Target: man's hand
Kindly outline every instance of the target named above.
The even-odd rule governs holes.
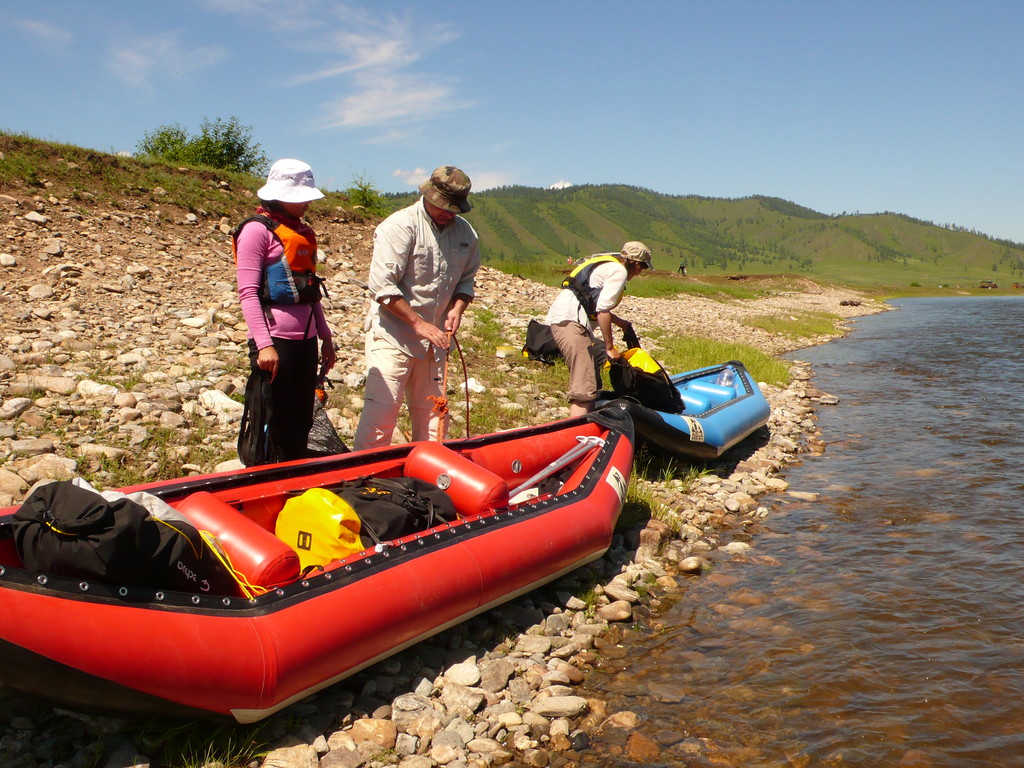
[[[404,298],[397,296],[392,296],[380,301],[385,309],[409,325],[418,336],[427,340],[436,347],[447,350],[450,345],[448,334],[443,330],[425,320],[413,310],[411,306]]]
[[[457,332],[461,325],[462,311],[461,307],[455,306],[448,311],[445,322],[445,329],[449,334],[453,335]]]
[[[421,318],[418,318],[412,325],[414,331],[421,337],[425,339],[438,348],[447,350],[450,346],[450,337],[447,332],[426,321]]]

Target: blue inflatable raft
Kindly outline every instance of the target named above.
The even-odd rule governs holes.
[[[633,420],[638,438],[672,454],[683,457],[716,458],[767,423],[770,413],[769,404],[743,364],[737,360],[674,375],[669,379],[680,395],[683,405],[682,412],[667,412],[647,407],[633,398],[598,399],[597,408],[618,407],[628,412]]]

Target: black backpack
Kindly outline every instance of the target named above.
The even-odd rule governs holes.
[[[364,547],[423,531],[441,523],[454,521],[459,518],[452,499],[439,487],[427,481],[408,477],[383,478],[375,477],[363,477],[328,489],[341,497],[353,507],[361,523],[361,536]]]
[[[531,361],[537,361],[547,365],[554,365],[554,361],[559,358],[561,354],[551,332],[550,326],[531,319],[528,324],[525,343],[522,350],[524,355]]]

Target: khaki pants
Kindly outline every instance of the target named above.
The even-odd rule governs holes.
[[[441,387],[445,354],[432,348],[426,358],[421,359],[409,356],[368,331],[365,344],[367,372],[363,409],[354,439],[353,450],[359,450],[390,445],[403,397],[410,412],[413,441],[436,439],[442,420],[434,410],[434,398],[442,397]]]
[[[601,383],[601,368],[606,360],[603,342],[596,339],[589,329],[576,322],[564,321],[551,326],[551,333],[569,369],[569,380],[568,399],[570,403],[585,404],[595,402]]]

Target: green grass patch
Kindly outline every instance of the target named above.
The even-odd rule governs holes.
[[[136,727],[139,743],[165,768],[202,768],[215,765],[231,768],[261,763],[270,746],[268,721],[249,726],[242,726],[229,723],[209,723],[197,721],[178,724],[147,723]]]
[[[774,335],[784,336],[792,338],[809,338],[825,335],[832,335],[839,332],[838,324],[841,320],[837,315],[821,312],[803,312],[787,316],[759,315],[748,318],[743,321],[745,325],[764,330]]]
[[[633,469],[633,474],[649,482],[665,484],[678,480],[681,484],[681,488],[685,492],[697,478],[711,473],[703,464],[697,465],[690,460],[684,460],[661,451],[653,450],[645,446],[641,446],[634,456]]]
[[[636,473],[632,472],[630,478],[625,500],[615,530],[626,530],[643,526],[646,521],[663,513],[660,503],[655,498],[650,484],[641,482]]]
[[[729,342],[723,342],[697,337],[674,336],[663,332],[652,334],[658,348],[651,353],[670,374],[674,374],[735,360],[742,362],[755,380],[784,387],[789,381],[789,363],[774,357],[751,345]]]

